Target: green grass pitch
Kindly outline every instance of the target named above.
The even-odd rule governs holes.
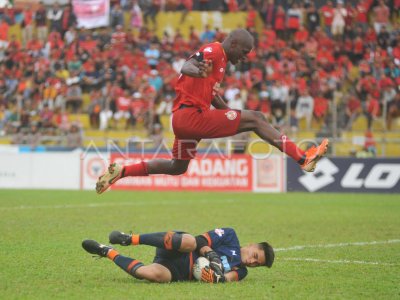
[[[112,191],[98,197],[95,192],[65,191],[0,190],[0,299],[294,299],[400,299],[400,199],[398,195],[367,194],[269,194],[162,192],[126,192]],[[265,268],[250,269],[247,278],[239,283],[216,285],[197,283],[152,284],[132,278],[107,259],[95,260],[81,248],[81,241],[87,237],[106,243],[109,232],[116,229],[141,233],[178,229],[198,234],[210,229],[229,226],[235,228],[242,245],[253,242],[268,240],[277,250],[275,264],[271,269]],[[147,246],[115,247],[123,253],[150,264],[155,250]]]

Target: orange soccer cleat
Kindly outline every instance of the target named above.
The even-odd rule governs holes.
[[[122,177],[122,173],[123,169],[122,165],[115,163],[111,163],[113,164],[110,164],[106,172],[101,176],[99,178],[96,184],[96,191],[99,195],[105,191],[114,183],[119,179]]]
[[[306,157],[304,162],[301,166],[302,169],[307,172],[313,172],[315,169],[317,163],[326,153],[328,148],[329,142],[329,140],[325,138],[318,147],[313,146],[306,151],[305,154]]]

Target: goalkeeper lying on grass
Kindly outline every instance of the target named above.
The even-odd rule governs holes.
[[[201,280],[206,282],[217,283],[242,280],[247,274],[247,267],[272,266],[274,259],[274,252],[272,247],[266,242],[251,244],[241,248],[235,231],[231,228],[219,228],[195,237],[190,234],[175,231],[145,234],[127,234],[117,231],[111,232],[109,236],[110,243],[124,246],[144,244],[156,247],[156,254],[152,264],[145,265],[136,259],[124,256],[110,246],[100,244],[93,240],[83,240],[82,247],[88,252],[103,257],[107,257],[117,265],[135,278],[148,280],[152,282],[162,283],[194,280],[192,272],[193,264],[199,256],[205,256],[210,262],[210,267],[202,269]]]

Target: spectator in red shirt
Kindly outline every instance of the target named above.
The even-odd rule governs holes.
[[[284,9],[282,5],[279,5],[277,8],[276,16],[275,17],[274,28],[279,38],[281,38],[281,39],[285,37],[286,21],[286,14]]]
[[[373,28],[372,27],[368,27],[367,32],[366,30],[364,41],[368,44],[372,45],[376,43],[377,39],[377,35]]]
[[[237,0],[229,0],[225,1],[225,2],[227,6],[228,12],[237,12],[239,8],[238,5]]]
[[[322,92],[318,92],[316,97],[314,97],[314,117],[318,123],[322,124],[325,122],[325,118],[328,112],[329,107],[329,103],[327,99],[324,96],[323,98]]]
[[[191,49],[196,48],[197,48],[200,43],[200,38],[194,26],[190,26],[189,31],[189,41],[188,45]]]
[[[400,16],[400,0],[394,0],[393,6],[394,8],[394,12],[397,12],[397,17],[398,19]],[[396,16],[396,15],[394,16],[395,18]]]
[[[248,12],[246,20],[246,28],[251,28],[255,27],[255,21],[258,13],[250,3],[248,6]],[[211,42],[210,40],[209,42]]]
[[[64,43],[61,37],[60,33],[54,30],[54,31],[51,32],[48,37],[48,42],[46,43],[46,47],[49,47],[49,50],[55,49],[59,49],[59,50],[63,49],[64,45]]]
[[[361,103],[359,99],[353,95],[347,99],[347,100],[345,112],[346,115],[345,120],[345,126],[346,130],[351,130],[352,126],[352,125],[357,118],[358,118],[362,111],[362,108]]]
[[[46,128],[54,127],[53,120],[54,113],[50,108],[48,103],[44,103],[43,107],[39,114],[41,123],[41,127],[42,126]]]
[[[117,25],[116,28],[115,32],[112,33],[111,38],[111,42],[114,48],[122,50],[124,47],[126,40],[126,34],[123,30],[123,29],[122,25]]]
[[[309,33],[307,29],[302,25],[301,25],[299,29],[294,35],[294,40],[295,44],[298,48],[296,49],[298,49],[304,45],[308,39],[309,37]]]
[[[286,26],[290,33],[291,38],[298,29],[299,31],[300,26],[302,23],[302,17],[303,13],[301,8],[296,4],[298,3],[292,3],[291,7],[287,10],[287,26]]]
[[[380,32],[382,26],[386,26],[387,27],[389,25],[390,13],[389,7],[385,5],[385,1],[383,0],[379,0],[379,5],[377,6],[373,9],[374,27],[376,33]]]
[[[356,15],[356,11],[352,3],[351,2],[347,2],[346,5],[345,10],[346,8],[347,13],[345,17],[345,20],[346,28],[349,27],[353,27],[354,19]]]
[[[359,25],[362,29],[364,33],[367,30],[368,26],[368,14],[371,4],[372,1],[370,0],[359,0],[356,6],[356,18],[355,18],[357,25]]]
[[[379,116],[380,112],[380,108],[379,103],[377,99],[371,95],[368,95],[366,105],[366,111],[365,111],[367,118],[367,126],[368,130],[371,130],[372,128],[373,120],[374,120]]]
[[[355,38],[353,45],[352,56],[351,56],[353,63],[359,63],[359,61],[363,58],[364,54],[364,43],[363,39],[359,36]]]
[[[10,39],[9,40],[8,49],[11,49],[15,51],[19,51],[21,48],[21,44],[17,38],[15,34],[12,34]]]
[[[41,41],[36,38],[38,37],[34,36],[33,37],[26,45],[26,49],[28,50],[28,53],[34,57],[38,57],[40,54],[40,52],[43,47],[43,45]]]
[[[334,10],[333,6],[332,1],[327,1],[326,5],[322,6],[320,9],[322,16],[323,23],[325,27],[325,31],[330,38],[332,36],[331,31],[332,24],[334,16]]]
[[[117,110],[114,114],[114,118],[116,122],[117,123],[121,118],[125,119],[125,129],[129,129],[128,128],[130,124],[130,119],[131,117],[130,112],[132,99],[129,93],[129,89],[125,89],[122,96],[117,97],[116,102],[116,106]],[[118,128],[118,126],[116,123],[116,127]]]
[[[272,26],[267,24],[264,28],[261,35],[259,43],[259,47],[262,47],[263,49],[267,49],[272,45],[275,43],[277,37],[276,32],[272,27]]]
[[[1,17],[0,19],[0,41],[8,41],[8,38],[9,26]]]
[[[317,52],[317,56],[316,59],[321,65],[326,67],[327,66],[334,64],[335,60],[332,52],[331,49],[325,48],[327,47],[323,47]]]

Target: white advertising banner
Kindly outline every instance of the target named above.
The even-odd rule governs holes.
[[[265,158],[261,158],[253,157],[253,192],[286,192],[286,173],[285,158],[280,155],[273,155]]]
[[[5,153],[0,156],[0,188],[27,188],[50,189],[79,189],[80,175],[79,154],[70,152],[66,153]]]
[[[81,27],[90,29],[99,27],[108,26],[109,24],[110,8],[110,4],[108,0],[73,0],[72,2],[74,11],[77,17],[78,27],[81,28]]]
[[[31,180],[32,174],[31,161],[31,157],[29,154],[9,153],[1,153],[0,158],[0,188],[31,188]]]

